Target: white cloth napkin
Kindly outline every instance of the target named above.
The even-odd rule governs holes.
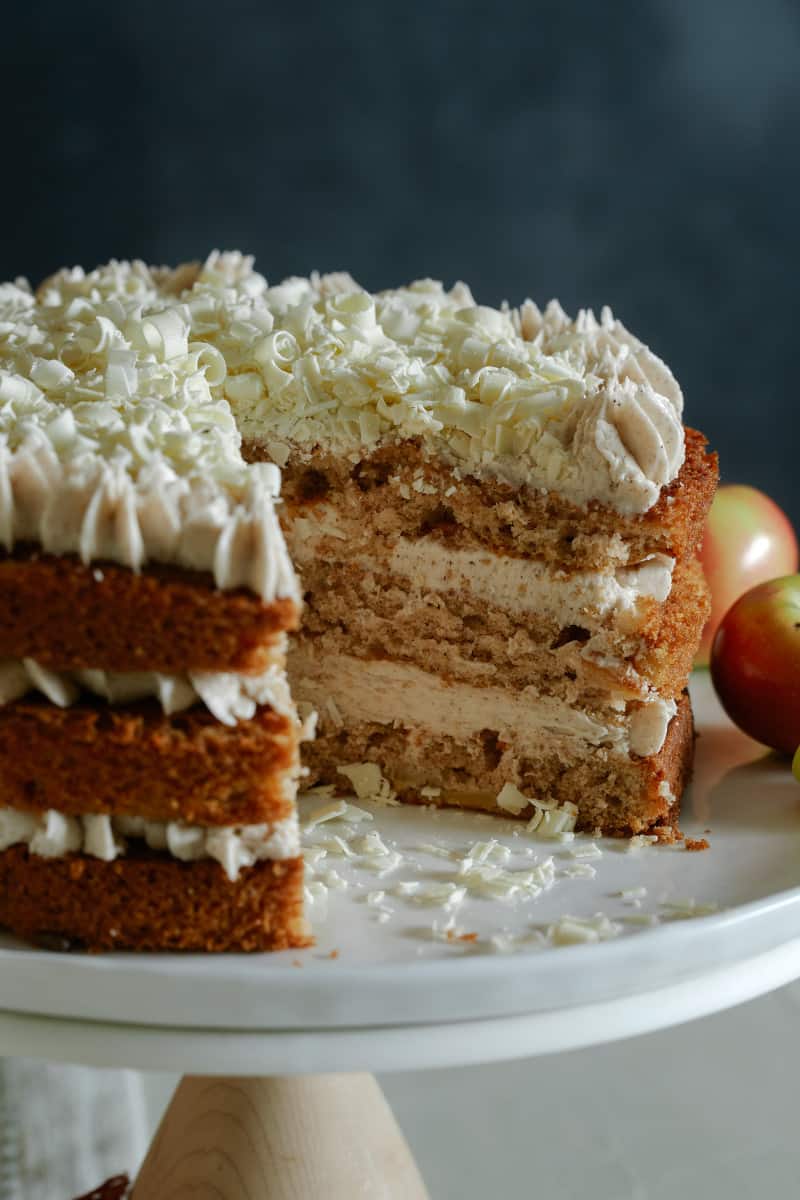
[[[144,1093],[140,1076],[136,1072],[56,1065],[21,1059],[0,1060],[0,1200],[70,1200],[96,1187],[108,1177],[126,1172],[134,1175],[146,1152],[148,1136]]]

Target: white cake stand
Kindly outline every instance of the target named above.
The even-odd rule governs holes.
[[[703,854],[655,846],[634,854],[602,841],[600,858],[574,858],[576,844],[542,847],[505,822],[394,809],[374,811],[372,825],[403,851],[404,865],[378,884],[347,858],[336,867],[342,889],[316,921],[317,947],[306,953],[254,957],[53,956],[7,939],[0,943],[0,1054],[186,1073],[136,1183],[135,1200],[190,1197],[352,1200],[357,1195],[415,1200],[427,1194],[389,1109],[369,1072],[474,1064],[563,1051],[640,1034],[720,1011],[800,978],[800,790],[788,769],[728,725],[701,676],[693,689],[700,730],[696,776],[682,826],[691,837],[707,836],[712,848]],[[432,936],[432,923],[444,915],[392,896],[392,881],[413,863],[425,868],[424,839],[454,850],[493,835],[510,847],[517,866],[553,852],[558,881],[538,898],[515,904],[468,897],[458,909],[454,936]],[[552,926],[566,911],[584,918],[602,910],[620,936],[597,944],[545,947],[536,943],[536,926]],[[366,897],[381,887],[392,915],[381,924]],[[574,866],[588,860],[597,874],[575,878]],[[432,877],[442,878],[441,861],[430,866]]]

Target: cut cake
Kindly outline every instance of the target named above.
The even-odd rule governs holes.
[[[716,482],[716,462],[699,434],[682,426],[682,393],[667,367],[606,311],[569,320],[558,306],[491,309],[476,304],[463,283],[448,291],[428,280],[372,297],[344,274],[288,280],[272,289],[241,254],[213,255],[204,263],[171,270],[114,262],[91,273],[61,271],[32,295],[22,282],[0,288],[0,752],[0,923],[26,936],[68,938],[93,948],[272,949],[307,942],[295,800],[302,728],[286,683],[298,703],[319,715],[317,737],[302,749],[310,782],[388,788],[402,800],[475,808],[517,816],[555,814],[560,827],[671,837],[692,759],[693,731],[686,683],[709,604],[696,551]],[[301,599],[277,518],[302,581],[305,605],[299,633]]]

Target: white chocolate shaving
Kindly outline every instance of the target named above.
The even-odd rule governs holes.
[[[340,453],[367,452],[382,444],[420,437],[426,450],[448,462],[455,470],[558,492],[581,504],[595,498],[629,513],[646,511],[681,468],[684,455],[681,390],[666,366],[603,308],[599,322],[589,310],[570,320],[555,301],[542,313],[528,300],[520,311],[477,305],[464,284],[447,291],[437,281],[423,280],[372,296],[348,276],[291,279],[262,293],[275,325],[272,332],[242,354],[242,363],[259,369],[263,387],[228,391],[244,436],[278,450],[284,462],[287,446],[302,454],[319,445]],[[425,481],[416,480],[414,490],[428,491]]]
[[[17,542],[34,541],[53,553],[78,553],[84,562],[107,558],[137,570],[152,560],[213,572],[220,588],[250,587],[266,600],[299,595],[275,514],[280,475],[272,464],[247,465],[240,454],[240,435],[223,389],[229,368],[235,369],[238,348],[271,326],[269,312],[255,302],[258,291],[250,264],[235,256],[213,256],[195,280],[135,263],[112,262],[88,274],[77,268],[52,277],[36,299],[23,282],[0,286],[0,542],[10,551]],[[224,345],[220,349],[207,339],[211,331]],[[231,289],[229,280],[241,280],[241,293]]]

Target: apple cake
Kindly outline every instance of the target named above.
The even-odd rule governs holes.
[[[607,311],[569,318],[558,305],[486,308],[461,283],[449,290],[427,279],[373,296],[345,274],[291,278],[271,288],[244,255],[214,253],[204,262],[171,269],[114,261],[93,271],[62,270],[33,293],[23,280],[0,289],[0,924],[28,937],[64,939],[94,948],[252,950],[304,945],[308,940],[295,798],[299,778],[421,803],[478,809],[611,834],[672,836],[694,749],[687,679],[709,605],[696,553],[718,471],[701,435],[683,425],[682,393],[669,368]]]

